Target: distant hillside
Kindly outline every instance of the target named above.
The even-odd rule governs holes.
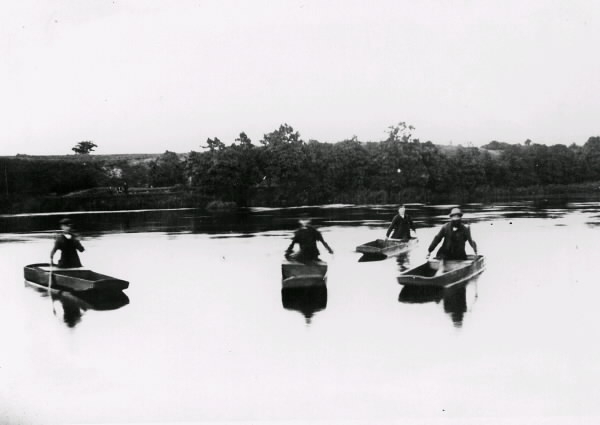
[[[111,161],[142,161],[153,160],[159,157],[162,154],[147,153],[142,154],[109,154],[105,155],[99,154],[77,155],[78,154],[62,155],[33,155],[19,154],[15,156],[0,156],[0,159],[19,159],[37,161],[35,160],[44,161],[72,161],[91,162],[98,161],[102,162]],[[185,154],[178,154],[183,158]]]

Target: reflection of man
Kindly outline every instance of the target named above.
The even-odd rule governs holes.
[[[333,251],[324,240],[320,232],[310,225],[310,219],[300,219],[299,222],[301,226],[295,233],[292,241],[286,252],[286,257],[302,262],[315,261],[319,260],[319,252],[317,246],[317,241],[321,242],[332,255]],[[300,247],[298,254],[292,255],[293,249],[296,242]]]
[[[416,230],[413,222],[410,216],[406,213],[405,206],[401,205],[398,209],[398,213],[393,219],[386,233],[386,239],[390,237],[390,233],[393,239],[400,239],[407,240],[411,238],[410,230],[414,231],[416,236]]]
[[[404,271],[408,270],[410,262],[409,254],[408,253],[405,253],[401,254],[396,257],[396,261],[399,267],[400,272],[404,272]]]
[[[450,215],[450,221],[443,226],[433,240],[428,249],[428,259],[431,253],[443,239],[443,244],[436,254],[436,258],[446,260],[463,260],[468,259],[465,250],[465,243],[468,241],[476,255],[477,253],[477,246],[471,235],[470,228],[462,223],[462,211],[458,208],[452,208]]]
[[[463,318],[468,309],[466,294],[466,286],[463,285],[444,294],[443,301],[444,311],[449,314],[455,327],[462,327]]]

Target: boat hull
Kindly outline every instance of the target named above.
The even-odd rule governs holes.
[[[389,240],[378,239],[374,241],[366,243],[356,247],[356,251],[368,255],[385,256],[387,257],[401,255],[411,250],[417,244],[418,240],[417,238],[412,238],[408,241],[396,240]]]
[[[485,269],[485,260],[483,256],[480,255],[476,256],[468,256],[467,260],[461,261],[444,261],[444,270],[440,271],[442,261],[436,260],[430,260],[419,266],[407,271],[397,278],[399,284],[404,285],[442,287],[449,287],[470,279],[482,273]]]
[[[305,263],[287,260],[282,265],[282,286],[285,288],[297,288],[323,285],[326,279],[328,267],[327,264],[321,261],[316,261]]]
[[[309,277],[293,276],[286,278],[282,279],[282,288],[286,289],[289,288],[303,288],[325,286],[326,284],[326,277]]]
[[[26,281],[31,282],[44,287],[48,287],[51,278],[53,288],[78,292],[83,291],[115,291],[127,289],[129,285],[127,281],[100,274],[87,269],[78,268],[74,269],[64,269],[53,267],[46,263],[41,263],[29,265],[24,267],[24,277]]]

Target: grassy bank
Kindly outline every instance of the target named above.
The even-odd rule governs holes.
[[[44,196],[3,199],[0,205],[0,211],[5,214],[74,211],[104,211],[150,209],[193,208],[206,209],[218,211],[236,209],[236,203],[222,201],[191,190],[178,187],[167,188],[141,189],[132,188],[129,194],[111,192],[107,187],[60,196]],[[528,200],[535,201],[581,199],[600,200],[600,182],[590,182],[581,184],[533,186],[518,188],[502,188],[480,187],[472,191],[456,191],[441,195],[430,191],[413,189],[409,188],[390,194],[384,191],[359,191],[352,193],[341,193],[330,199],[326,203],[363,204],[392,204],[405,202],[438,203],[499,202]],[[297,206],[280,199],[272,199],[257,191],[248,206],[263,206],[274,207]]]
[[[56,196],[30,197],[13,200],[1,206],[2,212],[11,214],[22,213],[30,213],[76,211],[109,211],[124,210],[184,208],[188,207],[197,208],[205,208],[210,200],[201,195],[186,191],[164,193],[147,193],[127,195],[123,194],[115,195],[97,195],[64,197]]]

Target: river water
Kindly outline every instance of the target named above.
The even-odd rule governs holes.
[[[392,207],[325,206],[320,208],[258,209],[236,214],[212,215],[193,210],[72,214],[86,249],[81,258],[93,270],[130,281],[130,286],[119,299],[97,304],[66,294],[51,297],[23,284],[23,265],[47,261],[59,215],[0,216],[0,267],[4,300],[0,309],[0,424],[199,422],[233,421],[403,423],[597,423],[600,418],[600,321],[598,269],[598,246],[600,238],[600,202],[535,206],[530,203],[464,206],[465,216],[488,267],[477,279],[444,291],[417,291],[397,285],[400,272],[423,261],[427,247],[440,225],[447,220],[448,205],[412,205],[407,209],[416,222],[419,244],[405,257],[363,262],[353,248],[382,236],[394,212]],[[310,215],[336,253],[321,255],[329,264],[327,286],[309,293],[282,292],[280,264],[298,217]]]

